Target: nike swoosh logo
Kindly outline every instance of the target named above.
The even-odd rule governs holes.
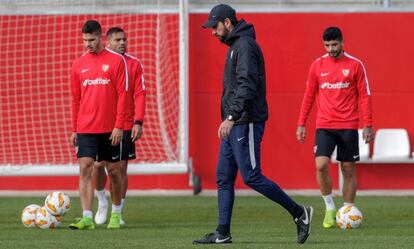
[[[353,158],[355,159],[359,158],[359,155],[357,155],[355,156],[354,154]]]
[[[111,160],[115,160],[120,157],[119,156],[119,155],[111,158],[113,159]]]
[[[84,73],[90,70],[89,69],[89,68],[85,69],[82,69],[81,72]]]
[[[221,239],[217,238],[216,237],[215,243],[222,243],[230,239],[230,237],[228,237],[224,239],[219,240]]]
[[[127,156],[131,157],[135,156],[134,152],[133,154],[130,154]]]
[[[304,220],[303,221],[304,224],[307,225],[309,224],[309,219],[308,214],[306,208],[305,209],[305,216],[306,216]]]
[[[329,73],[321,73],[322,78],[323,77],[329,75],[331,73],[327,72]]]
[[[244,139],[246,137],[242,137],[240,138],[237,139],[238,142]]]

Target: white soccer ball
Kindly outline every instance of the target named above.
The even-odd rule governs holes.
[[[42,229],[53,229],[59,227],[61,224],[62,218],[63,220],[62,216],[55,216],[49,213],[47,210],[45,206],[42,206],[38,211],[36,215],[36,226]]]
[[[31,227],[35,227],[36,225],[35,226],[36,215],[38,211],[41,207],[40,206],[35,204],[32,204],[25,207],[22,212],[21,217],[22,224],[26,227],[30,228]]]
[[[355,206],[349,205],[348,206],[344,206],[339,209],[336,214],[336,221],[339,228],[344,229],[353,229],[357,228],[361,225],[363,218],[361,211]]]
[[[53,215],[57,216],[61,216],[64,215],[70,210],[71,206],[70,199],[68,195],[62,192],[53,192],[46,197],[45,202],[45,206],[48,212]]]

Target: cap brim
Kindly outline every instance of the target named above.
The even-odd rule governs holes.
[[[212,28],[216,26],[219,21],[215,20],[209,20],[205,22],[202,26],[204,28]]]

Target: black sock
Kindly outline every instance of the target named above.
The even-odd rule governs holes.
[[[226,225],[218,225],[216,229],[216,231],[217,231],[222,235],[224,236],[230,234],[230,224]]]

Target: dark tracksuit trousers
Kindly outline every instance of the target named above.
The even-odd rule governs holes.
[[[291,199],[277,184],[263,176],[261,172],[260,147],[265,127],[265,122],[253,123],[235,125],[231,130],[228,138],[221,140],[217,171],[218,198],[219,220],[219,225],[230,225],[234,200],[234,185],[238,170],[240,170],[241,175],[245,184],[251,188],[284,207],[293,217],[299,217],[303,212],[303,208]]]

